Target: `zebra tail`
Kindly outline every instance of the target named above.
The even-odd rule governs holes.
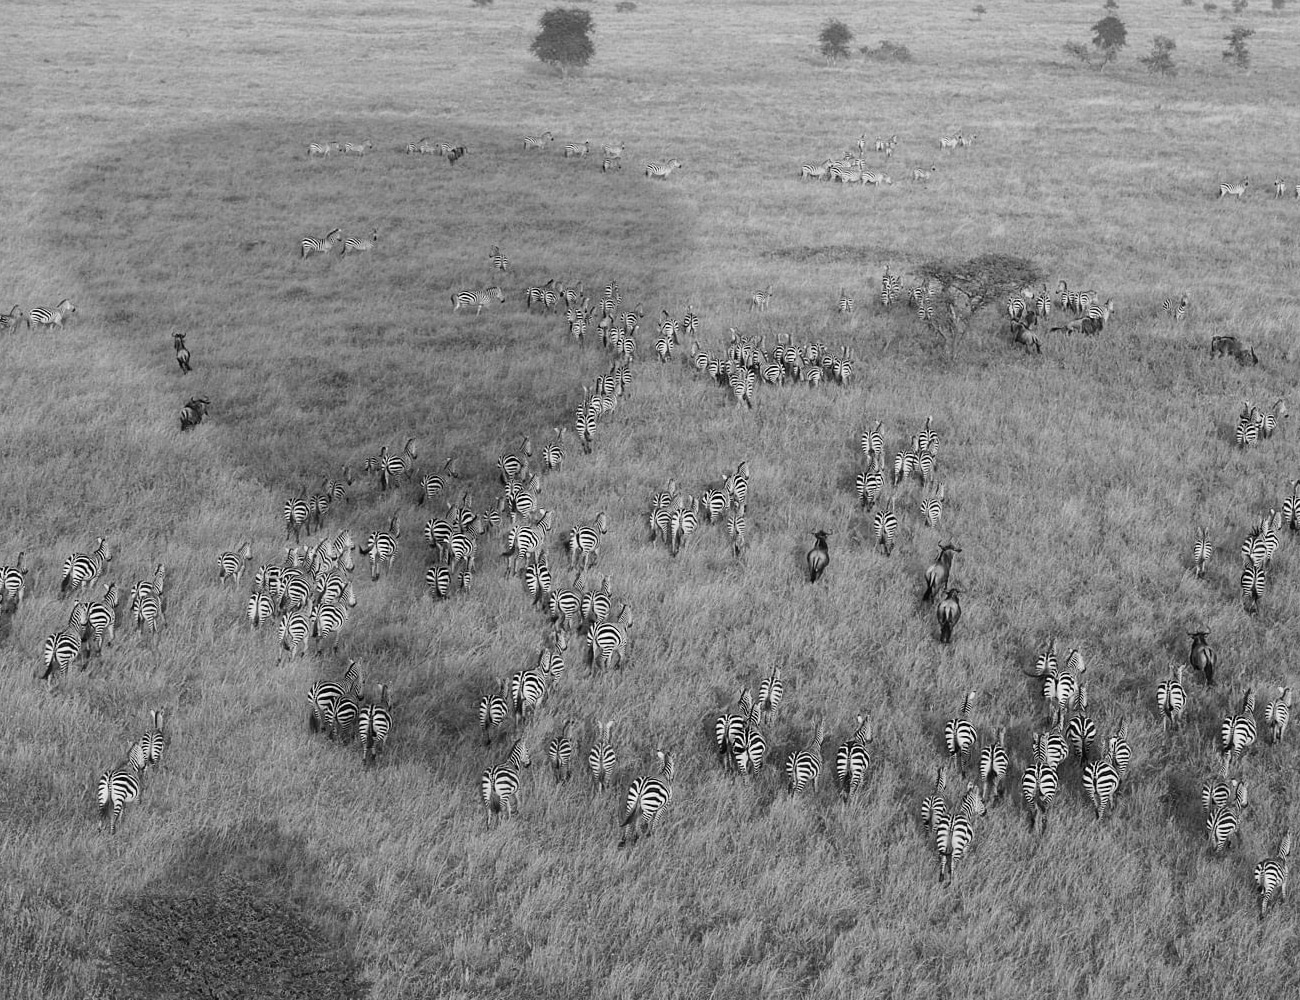
[[[628,811],[627,814],[621,822],[619,827],[627,827],[639,815],[640,811],[639,806],[637,806]]]

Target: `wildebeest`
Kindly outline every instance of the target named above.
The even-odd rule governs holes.
[[[1254,365],[1258,363],[1258,357],[1252,346],[1231,335],[1212,336],[1210,348],[1211,358],[1215,357],[1231,355],[1241,364],[1247,364]]]

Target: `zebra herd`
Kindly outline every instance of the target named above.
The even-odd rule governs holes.
[[[868,145],[867,136],[864,132],[851,146],[837,156],[829,157],[817,162],[804,163],[800,168],[799,179],[837,182],[848,184],[870,185],[878,188],[893,183],[892,178],[882,170],[869,168],[865,159]],[[939,137],[939,148],[944,151],[971,146],[976,138],[974,134],[968,136],[959,132]],[[874,151],[887,161],[891,159],[899,143],[898,134],[885,138],[877,136],[874,142]],[[936,164],[911,168],[910,174],[911,182],[928,184],[938,169]]]
[[[1240,181],[1223,181],[1218,185],[1216,201],[1231,196],[1241,200],[1247,192],[1250,185],[1249,177],[1243,177]],[[1293,198],[1300,200],[1300,181],[1289,184],[1279,176],[1272,181],[1271,188],[1274,199],[1280,199],[1287,196],[1288,190]]]
[[[0,314],[0,333],[11,331],[16,332],[19,324],[24,322],[29,330],[35,328],[39,331],[49,332],[62,329],[65,319],[76,312],[76,307],[70,299],[64,298],[56,306],[50,307],[38,306],[32,308],[25,313],[19,305],[15,304],[8,314]]]
[[[379,242],[379,230],[373,227],[369,238],[355,237],[344,238],[340,228],[334,228],[323,237],[304,237],[300,242],[300,258],[304,259],[318,254],[323,255],[329,254],[335,245],[340,245],[340,256],[346,256],[350,252],[354,255],[372,251]]]

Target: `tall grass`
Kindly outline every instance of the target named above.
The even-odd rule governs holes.
[[[823,65],[814,52],[826,5],[654,2],[626,14],[595,5],[597,56],[586,74],[562,82],[526,56],[542,6],[191,3],[161,8],[14,6],[6,175],[0,188],[2,293],[27,308],[71,297],[79,309],[60,336],[21,332],[0,343],[0,559],[26,550],[36,585],[0,641],[0,690],[10,723],[0,762],[0,983],[4,997],[192,996],[225,980],[230,994],[254,995],[221,948],[185,944],[250,914],[245,956],[264,961],[272,944],[302,992],[395,997],[969,996],[1140,997],[1294,992],[1289,908],[1258,924],[1249,870],[1293,820],[1294,749],[1259,746],[1242,767],[1254,791],[1242,852],[1209,855],[1197,798],[1230,697],[1288,682],[1295,561],[1284,543],[1258,620],[1245,617],[1236,594],[1236,548],[1255,513],[1278,503],[1295,463],[1292,428],[1244,453],[1230,439],[1241,398],[1271,403],[1295,382],[1296,294],[1287,276],[1296,205],[1262,196],[1287,165],[1297,113],[1287,95],[1298,48],[1293,17],[1251,14],[1253,71],[1241,75],[1220,62],[1224,21],[1197,8],[1123,10],[1134,53],[1156,32],[1176,38],[1179,77],[1152,79],[1129,56],[1100,74],[1068,65],[1059,42],[1088,37],[1093,5],[993,5],[983,18],[928,0],[849,20],[861,43],[906,42],[914,63]],[[532,661],[545,625],[485,543],[473,591],[436,606],[422,592],[423,551],[413,484],[387,495],[363,479],[337,518],[363,536],[400,510],[406,524],[395,572],[361,592],[342,652],[394,690],[396,731],[378,768],[305,733],[307,687],[342,670],[332,657],[275,661],[274,640],[241,624],[246,591],[217,583],[214,556],[250,536],[258,563],[280,557],[282,499],[413,435],[423,471],[456,454],[476,507],[495,497],[495,456],[562,424],[609,358],[522,305],[522,286],[554,276],[619,286],[648,313],[700,311],[703,347],[721,350],[729,330],[849,346],[860,361],[851,387],[761,389],[752,413],[679,365],[637,360],[634,393],[543,489],[560,526],[610,513],[599,575],[636,614],[631,666],[611,676],[586,676],[578,656],[527,732],[535,756],[518,819],[485,833],[476,779],[509,742],[481,748],[473,706],[495,679]],[[953,886],[941,887],[915,809],[939,761],[942,725],[973,687],[980,733],[1008,725],[1016,777],[1043,710],[1020,669],[1053,634],[1087,652],[1092,713],[1108,729],[1126,716],[1138,756],[1115,816],[1095,823],[1071,765],[1047,832],[1036,841],[1014,803],[991,809]],[[1021,356],[987,315],[949,352],[909,317],[874,305],[881,269],[1010,252],[1120,304],[1103,339],[1049,337],[1042,358]],[[170,627],[152,644],[128,634],[50,694],[32,678],[41,639],[67,619],[56,589],[62,558],[104,534],[116,547],[111,574],[123,583],[169,566]],[[942,533],[924,528],[911,489],[901,492],[902,539],[892,559],[878,555],[853,494],[859,432],[879,418],[895,450],[933,414],[949,501]],[[740,563],[712,530],[676,560],[645,540],[648,499],[670,476],[694,492],[749,461],[751,546]],[[871,774],[861,800],[845,809],[830,790],[788,798],[776,771],[825,714],[828,757],[862,711],[877,721]],[[787,679],[786,710],[771,725],[772,767],[750,784],[723,776],[710,747],[712,718],[776,665]],[[91,785],[160,706],[168,710],[170,750],[115,838],[96,832]],[[1187,731],[1162,738],[1153,690],[1195,626],[1211,628],[1223,662],[1220,694],[1194,684]],[[551,781],[541,748],[573,716],[584,756],[597,719],[617,719],[618,777],[607,796]],[[901,136],[891,186],[879,191],[797,182],[799,165],[837,154],[863,133]],[[652,838],[617,850],[619,798],[661,745],[677,752],[675,795]],[[956,538],[965,615],[948,649],[918,596],[937,542]],[[490,245],[511,255],[507,303],[476,318],[450,312],[450,292],[491,283]],[[381,239],[371,255],[299,260],[298,241],[334,228]],[[626,141],[622,172],[560,157],[561,143]],[[1207,359],[1208,337],[1230,331],[1259,346],[1258,369]],[[832,529],[830,570],[815,588],[802,581],[803,555],[819,527]],[[1220,550],[1204,582],[1190,576],[1190,544],[1203,523]],[[308,141],[374,141],[366,158],[307,159]],[[468,146],[458,164],[399,152],[422,136]],[[176,411],[198,392],[213,399],[211,418],[182,436]],[[1188,289],[1193,311],[1179,328],[1160,320],[1159,301]],[[639,165],[675,156],[686,165],[665,184],[645,180]],[[186,330],[195,374],[176,370],[169,333]],[[1214,201],[1219,180],[1253,179],[1242,204]],[[937,136],[958,129],[980,136],[972,148],[941,154]],[[549,128],[557,147],[525,154],[521,136]],[[750,315],[747,296],[771,284],[772,310]],[[860,303],[851,320],[832,311],[841,286]],[[935,162],[929,186],[904,180]]]

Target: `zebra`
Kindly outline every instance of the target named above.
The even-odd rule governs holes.
[[[1276,697],[1269,702],[1265,710],[1264,719],[1269,728],[1271,743],[1275,745],[1283,739],[1289,723],[1289,711],[1291,703],[1291,687],[1280,687]]]
[[[407,143],[405,147],[405,153],[409,155],[412,154],[428,154],[433,152],[434,148],[429,142],[428,138],[423,138],[417,142]]]
[[[757,706],[764,717],[770,717],[778,711],[784,694],[784,684],[782,680],[779,667],[774,665],[769,675],[760,682]]]
[[[814,794],[820,777],[823,761],[821,746],[825,738],[825,719],[819,719],[812,738],[806,747],[790,754],[786,763],[787,791],[792,794],[801,791],[806,785],[810,785]]]
[[[246,542],[235,550],[221,553],[217,558],[219,569],[219,580],[237,583],[242,577],[245,567],[251,559],[251,542]]]
[[[543,149],[548,141],[554,141],[554,137],[551,131],[547,130],[538,136],[527,135],[523,137],[523,148],[525,151],[533,149]]]
[[[945,490],[943,484],[932,484],[931,489],[919,500],[919,508],[928,527],[937,529],[942,516],[943,505],[945,497]],[[922,453],[922,464],[917,468],[920,472],[928,464],[933,468],[932,462],[925,461],[933,457],[928,453]],[[927,475],[922,471],[923,482]]]
[[[344,696],[343,687],[335,682],[319,681],[312,685],[307,696],[310,707],[308,718],[308,728],[311,733],[323,732],[329,729],[336,705]],[[331,731],[330,738],[334,736]]]
[[[717,717],[714,724],[714,736],[716,749],[725,767],[733,762],[732,751],[743,736],[744,728],[754,716],[752,694],[748,688],[743,688],[739,694],[737,711],[724,713]]]
[[[1084,788],[1095,811],[1096,818],[1100,820],[1107,807],[1113,807],[1114,799],[1120,783],[1120,777],[1109,753],[1086,764],[1083,769],[1082,777]]]
[[[356,238],[348,238],[343,241],[341,256],[345,256],[349,251],[355,254],[372,251],[380,238],[376,227],[368,239]]]
[[[507,255],[502,253],[499,245],[493,245],[489,251],[488,258],[491,265],[494,269],[504,272],[508,270],[509,264],[509,259]]]
[[[878,188],[883,185],[887,184],[892,185],[892,178],[886,174],[880,171],[868,170],[864,169],[861,173],[861,183],[864,185],[872,185]]]
[[[552,768],[556,783],[568,782],[572,775],[572,765],[575,749],[571,734],[577,720],[567,719],[563,724],[560,735],[552,738],[546,745],[546,754]]]
[[[932,792],[922,800],[921,817],[923,828],[928,832],[933,833],[940,819],[948,814],[947,803],[942,793],[946,787],[946,779],[941,766],[936,768],[936,776]]]
[[[111,582],[105,586],[104,594],[101,600],[80,605],[84,609],[83,634],[83,651],[89,656],[89,644],[93,639],[101,656],[106,643],[111,645],[115,634],[116,610],[119,601],[116,583]]]
[[[974,784],[968,782],[966,795],[955,814],[946,814],[939,818],[935,826],[935,844],[939,859],[939,883],[943,882],[946,869],[950,884],[954,877],[954,863],[962,859],[969,849],[974,838],[973,817],[986,813],[986,806]]]
[[[969,719],[970,709],[978,693],[971,690],[965,696],[958,716],[945,722],[944,739],[947,754],[957,762],[960,774],[964,777],[978,740],[977,731]]]
[[[1059,789],[1059,782],[1055,767],[1049,763],[1048,756],[1047,734],[1037,734],[1034,746],[1034,764],[1024,770],[1021,787],[1022,797],[1030,811],[1031,828],[1035,833],[1044,832],[1046,828],[1047,810],[1053,801]]]
[[[65,298],[55,307],[35,307],[28,312],[27,319],[28,328],[34,327],[47,329],[57,328],[62,329],[63,323],[67,316],[76,312],[76,308],[70,299]]]
[[[281,648],[277,661],[278,665],[283,659],[286,652],[291,658],[299,650],[304,657],[306,655],[313,626],[308,615],[303,610],[296,610],[285,615],[279,622],[279,643]]]
[[[41,653],[45,671],[37,675],[37,679],[45,679],[48,687],[52,688],[54,675],[56,671],[61,677],[66,677],[69,667],[84,651],[81,623],[63,629],[46,637],[42,644]]]
[[[566,159],[572,157],[585,157],[588,153],[590,149],[590,142],[585,140],[582,144],[574,143],[566,143],[563,148],[563,154]]]
[[[1235,835],[1239,846],[1241,839],[1241,813],[1248,805],[1248,785],[1246,781],[1233,782],[1232,795],[1230,802],[1214,806],[1206,817],[1206,828],[1211,848],[1215,854],[1221,853],[1224,848],[1232,846],[1232,841]]]
[[[995,742],[981,749],[978,765],[981,785],[981,799],[994,804],[1003,796],[1005,779],[1008,768],[1008,756],[1006,748],[1006,729],[1003,727],[998,730]]]
[[[20,552],[13,566],[0,566],[0,610],[16,610],[26,595],[26,587],[28,570],[25,564],[25,552]]]
[[[1197,529],[1196,539],[1193,550],[1194,571],[1197,578],[1203,578],[1205,568],[1213,553],[1213,546],[1208,537],[1208,529],[1202,526]]]
[[[924,168],[914,168],[912,172],[912,181],[917,182],[928,183],[932,178],[933,174],[938,167],[932,164],[928,169]]]
[[[207,414],[211,405],[209,400],[205,397],[193,397],[182,408],[179,414],[180,430],[183,432],[199,425]]]
[[[384,748],[392,728],[392,716],[386,684],[378,684],[377,688],[376,699],[361,710],[358,722],[358,738],[364,764],[374,763]]]
[[[630,656],[632,619],[630,609],[624,604],[617,619],[600,623],[592,627],[588,633],[588,666],[594,671],[598,664],[605,669],[612,669],[616,660],[620,669],[626,667]]]
[[[872,529],[876,539],[876,548],[883,551],[885,556],[889,557],[892,553],[898,528],[898,519],[894,509],[895,498],[892,494],[886,502],[885,506],[876,510],[872,520]]]
[[[1092,305],[1088,306],[1082,320],[1082,332],[1086,335],[1091,335],[1103,332],[1107,321],[1115,310],[1113,299],[1108,299],[1101,305]]]
[[[1161,309],[1164,314],[1175,321],[1180,322],[1186,318],[1189,306],[1189,297],[1184,293],[1179,299],[1169,296],[1164,298],[1161,305]]]
[[[765,288],[754,292],[750,297],[749,304],[749,308],[751,312],[756,310],[762,312],[766,310],[771,303],[772,295],[772,288],[770,285]]]
[[[854,298],[848,295],[842,287],[837,300],[836,308],[837,312],[847,315],[852,313],[854,309]]]
[[[1162,718],[1162,730],[1166,731],[1170,728],[1177,730],[1181,728],[1187,701],[1185,688],[1182,682],[1184,667],[1181,663],[1171,667],[1171,677],[1160,683],[1157,689],[1157,702]]]
[[[645,165],[645,176],[648,178],[666,180],[674,170],[682,168],[682,163],[676,159],[671,159],[667,163],[649,162]]]
[[[1243,197],[1250,183],[1248,178],[1245,178],[1239,182],[1224,182],[1219,184],[1217,198],[1221,200],[1226,196],[1230,195],[1234,196],[1239,200]]]
[[[464,290],[454,293],[450,297],[453,307],[453,312],[458,312],[462,307],[468,309],[472,307],[476,309],[476,315],[480,315],[483,308],[491,305],[492,300],[503,303],[505,299],[504,294],[498,286],[490,286],[481,290]]]
[[[727,532],[732,544],[733,557],[740,558],[747,545],[747,524],[745,514],[733,506],[729,508],[725,521]]]
[[[359,549],[360,554],[369,556],[371,567],[371,575],[372,581],[378,581],[380,573],[380,562],[384,563],[390,572],[397,551],[398,533],[391,530],[396,524],[390,522],[390,531],[376,531],[369,534],[366,541]],[[397,515],[393,515],[396,522]]]
[[[286,527],[286,543],[290,534],[294,535],[295,542],[300,541],[301,533],[311,517],[309,506],[306,499],[302,497],[291,497],[285,501],[282,510],[282,518]]]
[[[17,327],[20,322],[25,322],[30,331],[31,325],[30,318],[26,316],[18,304],[15,304],[8,314],[0,314],[0,332],[6,332],[10,330],[16,331]]]
[[[250,628],[255,629],[260,627],[273,619],[275,615],[275,606],[270,596],[266,592],[259,590],[251,594],[247,604],[246,615]]]
[[[940,629],[940,642],[946,644],[951,643],[953,629],[959,621],[961,616],[961,609],[959,597],[960,590],[955,587],[949,587],[946,591],[944,599],[939,604],[936,610],[936,614]]]
[[[1246,750],[1255,743],[1257,732],[1257,725],[1254,717],[1255,697],[1253,690],[1247,690],[1239,712],[1223,719],[1220,727],[1218,743],[1218,751],[1225,761],[1240,760]]]
[[[516,726],[525,725],[531,715],[535,714],[545,699],[547,691],[547,674],[542,668],[532,668],[517,672],[510,677],[510,700]]]
[[[137,766],[138,757],[136,761],[130,761],[104,771],[100,776],[97,783],[97,799],[100,815],[99,827],[101,831],[105,820],[109,820],[110,834],[115,834],[125,806],[138,800],[141,790],[141,769]]]
[[[612,729],[614,721],[596,722],[597,730],[596,739],[588,753],[587,760],[588,768],[597,791],[603,793],[616,765],[616,752],[612,743]]]
[[[1281,839],[1276,855],[1265,859],[1257,863],[1253,871],[1253,879],[1260,894],[1260,920],[1264,919],[1268,907],[1276,895],[1282,903],[1286,900],[1289,872],[1289,856],[1292,840],[1289,829]]]
[[[520,737],[513,745],[505,761],[485,771],[480,780],[480,793],[486,812],[487,829],[491,829],[493,816],[497,816],[499,826],[502,819],[510,818],[522,804],[519,769],[531,766],[531,759],[525,739]]]
[[[1266,439],[1271,438],[1281,420],[1288,416],[1288,411],[1284,399],[1278,398],[1271,409],[1263,413],[1259,429],[1259,437]]]
[[[321,156],[328,157],[334,150],[339,148],[339,144],[335,142],[329,142],[323,143],[311,142],[307,148],[307,154],[309,158],[316,156]],[[408,152],[412,151],[408,146]]]
[[[74,553],[68,556],[63,565],[59,595],[64,596],[70,591],[79,591],[92,582],[102,573],[112,558],[106,538],[101,536],[96,539],[96,547],[90,554]]]
[[[800,180],[822,180],[826,179],[830,163],[824,163],[819,165],[803,164],[800,170]]]
[[[369,149],[373,148],[373,141],[366,141],[361,143],[347,142],[343,143],[342,149],[343,155],[349,155],[364,156]]]
[[[962,552],[960,548],[950,543],[942,543],[939,548],[939,552],[934,563],[930,564],[925,571],[926,590],[921,600],[927,602],[931,601],[946,586],[951,574],[952,564],[956,553]]]
[[[328,254],[337,243],[342,239],[341,229],[335,228],[328,233],[324,238],[304,237],[301,241],[301,260],[313,254]]]
[[[601,148],[602,154],[605,158],[612,160],[620,160],[625,149],[625,143],[620,142],[616,144],[602,144]]]
[[[1256,564],[1248,563],[1243,569],[1240,580],[1240,586],[1244,611],[1248,614],[1257,614],[1259,610],[1259,604],[1263,597],[1266,585],[1266,566],[1262,564]]]
[[[598,562],[600,553],[599,538],[608,531],[608,516],[601,510],[590,523],[576,525],[570,529],[566,542],[566,548],[569,558],[570,567],[575,568],[581,558],[581,570],[584,571]]]
[[[177,331],[173,336],[173,346],[178,367],[183,374],[187,374],[192,371],[191,360],[191,353],[185,344],[186,333]]]
[[[1093,758],[1098,736],[1097,726],[1093,718],[1079,714],[1069,719],[1065,728],[1065,735],[1072,756],[1078,757],[1081,766],[1085,765]],[[1081,687],[1078,700],[1079,708],[1085,711],[1087,706],[1086,688]]]
[[[317,654],[320,654],[327,639],[333,639],[333,651],[337,654],[341,630],[350,617],[348,607],[343,601],[327,600],[317,604],[312,611],[312,635],[317,639]]]
[[[496,691],[483,696],[478,702],[477,713],[479,725],[483,732],[483,745],[490,745],[493,734],[501,729],[510,710],[506,698],[509,680],[503,677],[499,679]]]
[[[751,777],[761,772],[768,755],[768,744],[756,722],[759,711],[755,705],[750,718],[746,722],[738,738],[731,747],[731,758],[736,771],[743,776]]]
[[[618,846],[624,846],[630,829],[635,842],[643,830],[645,837],[652,834],[654,821],[658,815],[669,803],[672,797],[672,781],[675,774],[675,762],[672,752],[660,749],[656,753],[659,763],[659,775],[638,777],[629,787],[624,802],[624,814],[620,825],[622,832]]]
[[[955,150],[961,142],[962,137],[960,132],[956,134],[948,134],[942,135],[939,139],[939,148],[942,150]]]
[[[838,748],[836,756],[836,774],[841,796],[846,803],[851,799],[853,792],[860,788],[865,778],[871,762],[869,750],[867,744],[873,741],[873,728],[869,718],[857,715],[857,728],[851,737]]]
[[[137,745],[142,751],[142,770],[160,765],[165,748],[164,719],[164,710],[150,710],[151,721],[150,728],[143,733]]]
[[[808,551],[806,558],[809,574],[809,583],[815,583],[828,567],[830,559],[827,543],[829,532],[823,529],[813,533],[815,540],[813,547]]]

